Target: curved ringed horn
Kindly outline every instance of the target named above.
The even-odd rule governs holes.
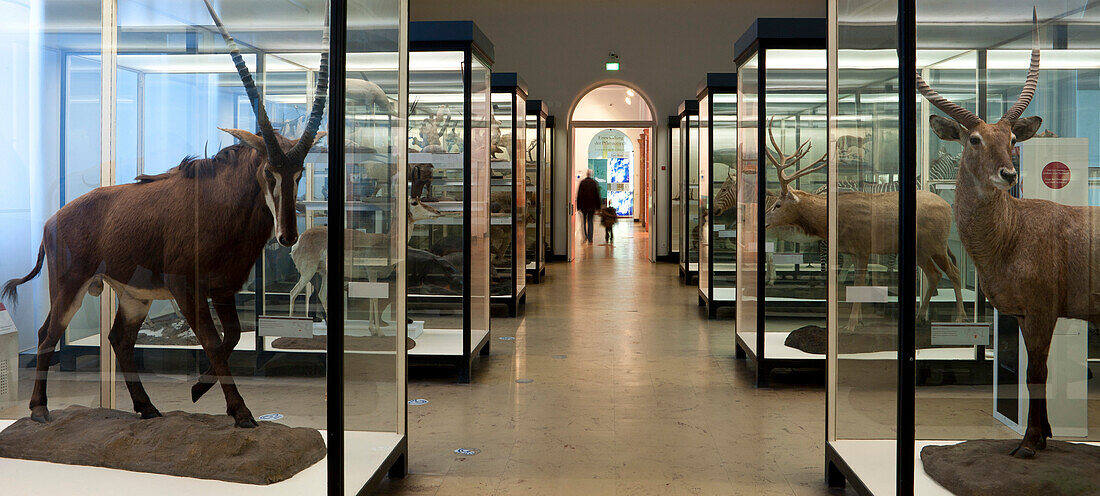
[[[322,51],[315,92],[315,97],[310,116],[304,131],[298,142],[287,155],[293,163],[297,163],[304,159],[305,155],[314,144],[315,137],[325,110],[328,88],[329,54],[328,50],[329,40],[329,2],[326,2],[326,10],[322,40]]]
[[[257,119],[257,123],[266,147],[270,164],[274,164],[283,162],[284,155],[268,117],[262,100],[255,82],[246,65],[239,48],[234,39],[225,27],[209,0],[203,0],[212,19],[215,23],[230,51],[231,58],[234,62],[243,85]]]
[[[1033,97],[1036,91],[1039,75],[1040,48],[1039,31],[1037,16],[1037,12],[1033,8],[1033,45],[1028,75],[1026,82],[1018,100],[1004,115],[1001,119],[1008,119],[1014,121],[1018,119],[1026,109]]]

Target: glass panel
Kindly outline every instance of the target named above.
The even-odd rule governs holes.
[[[408,242],[409,269],[407,285],[409,313],[414,322],[423,322],[424,332],[418,340],[419,349],[409,350],[414,355],[431,348],[440,354],[463,356],[464,307],[463,300],[464,287],[463,274],[469,255],[465,250],[466,223],[463,204],[469,192],[463,160],[466,135],[462,125],[465,118],[463,71],[463,51],[447,52],[411,52],[409,56],[410,69],[409,164],[409,198],[421,202],[409,205],[412,221],[409,225]]]
[[[686,262],[686,270],[691,273],[697,273],[699,262],[699,224],[700,216],[699,171],[700,167],[699,152],[700,131],[698,115],[691,115],[686,120],[687,139],[684,143],[684,149],[686,156],[684,175],[685,189],[684,193],[685,203],[685,226],[686,242],[684,246],[684,258]],[[686,123],[682,122],[682,127]]]
[[[0,64],[7,76],[0,79],[0,107],[6,110],[0,126],[5,152],[5,180],[0,183],[0,266],[0,276],[4,281],[33,273],[38,276],[18,286],[14,295],[2,299],[7,311],[0,311],[0,317],[9,315],[14,326],[0,325],[0,420],[0,428],[28,415],[36,369],[19,367],[21,353],[32,358],[39,342],[38,331],[51,311],[50,276],[60,279],[63,273],[44,266],[40,273],[32,270],[38,263],[51,264],[64,241],[44,242],[44,233],[64,233],[88,225],[79,214],[60,217],[52,230],[47,222],[63,206],[102,185],[111,185],[111,177],[102,174],[102,144],[105,138],[101,124],[102,114],[100,10],[99,2],[76,11],[65,8],[69,2],[51,1],[0,3]],[[49,409],[58,410],[73,405],[110,406],[110,398],[101,397],[100,368],[100,299],[81,289],[65,299],[76,312],[66,325],[54,326],[44,354],[37,361],[44,380],[47,369],[50,386]],[[121,74],[119,84],[132,91],[132,74]],[[115,110],[121,113],[132,113],[129,101]],[[52,259],[38,260],[40,247],[45,249]],[[88,346],[71,345],[87,338]],[[60,353],[52,351],[59,342]],[[51,359],[61,363],[51,367]]]
[[[1033,31],[1030,6],[1005,7],[992,1],[975,0],[960,14],[945,0],[917,1],[917,54],[919,74],[945,97],[997,126],[970,125],[961,140],[950,134],[951,120],[918,122],[918,171],[917,252],[928,252],[927,246],[946,246],[930,262],[917,258],[924,276],[915,290],[923,296],[915,330],[918,364],[916,390],[917,481],[940,478],[919,460],[935,451],[927,446],[971,440],[997,439],[993,456],[1005,455],[1019,446],[1017,456],[1035,454],[1026,465],[1053,469],[1052,451],[1067,447],[1058,441],[1090,442],[1100,441],[1100,421],[1093,414],[1100,402],[1095,393],[1096,327],[1088,322],[1097,312],[1089,296],[1090,274],[1098,270],[1093,242],[1096,211],[1067,208],[1089,206],[1089,176],[1100,146],[1094,109],[1098,84],[1100,36],[1095,9],[1074,1],[1059,0],[1038,4],[1041,59],[1035,96],[1012,127],[1002,117],[1018,99],[1027,79]],[[1079,457],[1080,463],[1059,464],[1061,485],[1081,484],[1096,467]],[[1027,491],[1041,482],[1038,473],[1003,478],[1000,491]],[[956,321],[968,322],[967,339],[945,337],[942,328]],[[922,96],[918,104],[923,115],[947,116]],[[920,227],[942,218],[952,229],[937,233]],[[921,360],[921,354],[934,353],[951,360]],[[972,132],[982,138],[978,146],[969,141]],[[1042,215],[1059,219],[1055,222],[1036,222]],[[1042,442],[1044,431],[1058,440]],[[940,20],[953,11],[949,25]]]
[[[765,333],[765,358],[802,358],[805,351],[787,346],[787,334],[810,325],[825,329],[825,277],[823,260],[826,253],[824,239],[825,203],[824,188],[826,179],[827,125],[825,50],[772,50],[765,52],[765,93],[764,124],[767,163],[760,166],[769,192],[766,219]],[[779,179],[777,161],[787,168],[783,173],[790,181]]]
[[[711,192],[713,205],[710,220],[712,224],[710,246],[712,253],[712,298],[717,301],[735,301],[736,287],[737,182],[736,177],[737,122],[737,95],[733,93],[716,93],[712,95],[711,112],[711,168],[710,183],[706,183]]]
[[[682,178],[683,158],[681,147],[682,138],[679,126],[670,129],[671,153],[669,190],[670,200],[670,211],[669,215],[670,223],[670,241],[669,248],[671,254],[678,258],[680,250],[682,221],[681,204],[680,198],[682,189],[680,186]]]
[[[524,195],[527,212],[524,221],[526,264],[526,270],[537,270],[541,267],[545,250],[540,250],[540,243],[544,242],[539,233],[542,211],[539,204],[539,188],[542,184],[539,176],[544,165],[541,161],[540,139],[545,130],[545,123],[540,113],[527,114],[525,126],[526,149],[524,153],[526,166]]]
[[[758,280],[761,258],[759,251],[759,230],[758,145],[759,54],[755,54],[738,68],[738,175],[737,250],[736,260],[738,265],[736,317],[737,321],[736,331],[738,344],[754,354],[756,353],[758,320],[757,315],[757,303],[761,295]]]
[[[490,232],[492,274],[491,272],[492,295],[516,299],[525,286],[525,245],[525,230],[523,224],[526,214],[526,204],[524,197],[526,174],[520,173],[526,169],[526,135],[524,126],[526,106],[525,100],[516,93],[492,93],[493,129],[493,148],[491,152],[491,189],[490,206],[492,217]]]
[[[416,349],[420,332],[407,330],[405,306],[406,263],[405,212],[407,194],[405,182],[398,180],[404,167],[406,125],[400,107],[403,64],[398,41],[406,32],[400,21],[402,2],[391,0],[357,0],[348,3],[347,69],[347,94],[345,98],[345,228],[345,281],[347,289],[344,348],[345,475],[349,494],[358,486],[350,481],[367,477],[361,458],[389,446],[405,433],[405,348]],[[317,157],[317,163],[323,163],[326,157]],[[375,292],[371,297],[363,297],[369,291]],[[313,165],[307,159],[307,171]]]
[[[711,172],[710,166],[711,158],[710,128],[711,124],[710,115],[710,108],[711,99],[710,95],[705,95],[699,102],[699,122],[698,155],[698,183],[701,187],[696,207],[699,211],[699,226],[698,231],[699,261],[698,269],[699,279],[698,284],[699,290],[709,298],[711,297],[709,281],[710,271],[710,235],[711,225],[707,222],[709,217],[710,183],[709,176]]]
[[[490,328],[490,265],[489,261],[490,219],[490,137],[492,115],[490,91],[490,66],[474,54],[470,69],[470,85],[471,105],[469,109],[471,122],[470,205],[471,224],[470,229],[470,318],[470,335],[468,352],[472,352],[482,338],[488,335]]]
[[[883,474],[887,476],[864,477],[876,495],[895,494],[894,473],[896,457],[897,416],[897,248],[889,241],[898,237],[897,227],[890,227],[897,214],[897,193],[888,193],[881,204],[871,203],[866,210],[858,208],[866,194],[897,190],[898,166],[898,54],[893,47],[897,45],[896,30],[880,30],[880,19],[897,19],[897,1],[837,0],[837,18],[834,26],[839,46],[836,76],[838,95],[829,95],[838,103],[831,131],[836,143],[836,159],[829,166],[838,188],[838,211],[830,211],[830,221],[836,221],[837,263],[830,266],[838,297],[829,304],[836,321],[835,340],[838,352],[834,371],[830,372],[828,439],[831,446],[858,473]],[[852,253],[869,253],[869,279],[855,276]],[[874,229],[862,237],[846,234],[869,223]],[[853,315],[858,305],[861,319]]]

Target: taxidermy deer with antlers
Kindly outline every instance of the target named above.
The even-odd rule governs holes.
[[[855,285],[865,285],[869,255],[897,254],[899,248],[898,229],[899,193],[841,192],[838,197],[838,252],[851,254],[855,260]],[[786,228],[796,237],[818,240],[826,238],[826,197],[792,188],[790,183],[827,165],[827,153],[808,167],[789,175],[784,171],[799,162],[813,148],[809,140],[801,144],[793,155],[788,156],[782,153],[773,133],[773,122],[769,122],[769,138],[776,154],[765,148],[768,159],[776,166],[781,190],[765,213],[766,229]],[[943,272],[951,279],[956,297],[956,321],[966,320],[961,291],[961,276],[947,245],[951,222],[951,207],[945,200],[931,192],[917,191],[917,262],[927,278],[927,285],[921,299],[918,315],[928,320],[930,310],[929,303]],[[856,302],[853,307],[848,327],[854,328],[861,321],[861,304]]]
[[[47,221],[35,268],[27,276],[6,282],[3,295],[14,301],[17,286],[38,276],[46,259],[52,308],[39,332],[37,370],[30,405],[32,420],[48,422],[46,379],[54,348],[81,304],[85,292],[100,293],[103,283],[110,284],[118,296],[118,312],[108,335],[137,412],[144,418],[160,417],[140,382],[134,359],[136,337],[153,299],[175,299],[212,364],[191,390],[194,402],[218,381],[222,386],[228,412],[239,428],[257,425],[233,381],[227,361],[241,334],[235,299],[271,235],[287,247],[298,240],[295,203],[305,155],[323,133],[317,132],[326,105],[328,54],[322,53],[313,109],[302,136],[295,141],[277,134],[271,125],[258,90],[236,44],[207,0],[206,4],[229,49],[255,113],[261,135],[238,129],[224,129],[242,142],[225,148],[209,159],[185,158],[180,165],[160,175],[139,176],[137,183],[97,188],[65,205]],[[212,300],[224,331],[224,339],[218,335],[207,301]],[[322,45],[328,45],[327,15]]]
[[[971,112],[939,95],[918,75],[918,90],[934,105],[950,117],[930,116],[930,127],[942,140],[959,142],[963,147],[957,180],[955,216],[962,242],[974,261],[979,280],[991,304],[1004,314],[1017,316],[1028,355],[1027,383],[1029,392],[1028,426],[1020,445],[1011,452],[1015,456],[1027,458],[1046,448],[1046,439],[1052,436],[1046,405],[1047,359],[1055,326],[1059,318],[1075,318],[1100,326],[1100,245],[1096,236],[1100,229],[1100,210],[1094,207],[1068,206],[1045,200],[1015,198],[1007,191],[1017,183],[1018,175],[1012,156],[1016,143],[1033,138],[1043,122],[1039,116],[1020,118],[1034,96],[1038,84],[1040,52],[1037,16],[1034,15],[1033,47],[1028,75],[1019,99],[996,123],[988,124]]]

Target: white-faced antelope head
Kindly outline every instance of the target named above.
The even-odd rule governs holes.
[[[1017,102],[994,124],[989,124],[970,111],[946,99],[930,87],[918,73],[917,77],[917,89],[934,105],[948,115],[950,119],[935,115],[930,116],[930,127],[942,140],[959,142],[964,148],[959,161],[959,180],[971,181],[980,193],[994,189],[1008,190],[1017,182],[1019,174],[1012,160],[1015,145],[1034,136],[1042,124],[1042,119],[1037,116],[1020,118],[1034,96],[1038,82],[1040,58],[1037,19],[1033,35],[1033,47],[1027,80]]]
[[[769,194],[765,212],[765,227],[769,228],[781,226],[802,226],[810,214],[816,215],[818,211],[808,212],[804,211],[803,197],[811,194],[792,188],[790,184],[800,178],[824,168],[827,164],[827,153],[807,167],[797,171],[790,175],[785,174],[787,169],[799,163],[812,149],[811,141],[807,140],[800,145],[792,155],[785,155],[775,139],[773,129],[774,117],[769,120],[768,129],[769,139],[775,153],[765,147],[765,152],[769,161],[775,165],[781,189],[778,196]]]
[[[223,129],[257,152],[262,159],[256,175],[274,223],[273,234],[280,244],[290,247],[298,240],[297,216],[296,207],[298,184],[304,170],[304,160],[311,147],[327,133],[318,131],[325,108],[328,88],[328,52],[322,52],[316,85],[315,95],[310,114],[301,137],[295,141],[280,135],[273,129],[257,87],[242,57],[236,42],[224,26],[209,0],[204,0],[210,14],[227,45],[256,116],[260,135],[242,129]],[[323,48],[329,45],[329,20],[326,12],[322,43]]]

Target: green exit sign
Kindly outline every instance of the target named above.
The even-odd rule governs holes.
[[[620,68],[619,62],[607,62],[605,65],[607,71],[618,71]]]

